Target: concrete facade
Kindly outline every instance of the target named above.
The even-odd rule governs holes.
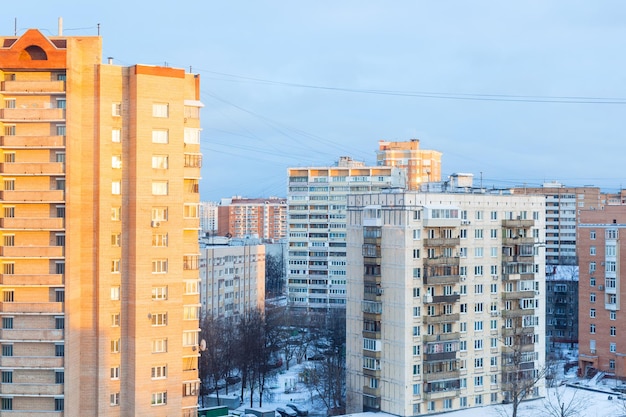
[[[288,195],[289,215],[288,222],[287,287],[289,304],[293,308],[324,311],[330,308],[345,308],[346,292],[346,210],[347,196],[352,193],[378,192],[385,188],[405,186],[405,174],[400,168],[383,166],[369,167],[348,157],[341,157],[336,166],[322,167],[288,168]]]
[[[138,65],[127,67],[101,63],[102,43],[101,37],[47,36],[36,30],[28,30],[20,37],[0,37],[0,117],[3,189],[0,193],[2,246],[0,289],[4,295],[0,304],[3,384],[0,393],[3,412],[16,417],[43,415],[50,417],[96,415],[121,416],[150,415],[196,415],[198,378],[197,361],[199,300],[198,283],[198,185],[201,161],[199,139],[199,77],[179,69]]]
[[[536,244],[545,229],[545,205],[543,197],[455,193],[421,193],[400,192],[348,196],[347,279],[347,412],[380,411],[399,416],[423,415],[510,401],[513,377],[530,378],[543,368],[545,355],[545,312],[544,248]],[[544,395],[544,380],[529,388],[529,399]]]
[[[430,182],[437,182],[441,180],[441,152],[432,150],[420,150],[418,139],[413,139],[405,142],[379,140],[379,149],[377,152],[377,165],[398,167],[404,169],[407,174],[407,184],[406,188],[411,191],[415,191],[419,190],[421,185]]]

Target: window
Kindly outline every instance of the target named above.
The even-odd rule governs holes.
[[[120,221],[121,219],[121,207],[112,207],[111,214],[111,220],[114,221]]]
[[[167,324],[167,313],[154,313],[152,314],[151,315],[151,322],[152,326],[166,326]]]
[[[612,336],[616,336],[616,328],[615,326],[611,326],[610,329],[610,335]]]
[[[417,279],[421,278],[421,268],[416,267],[414,268],[413,269],[413,278]]]
[[[185,204],[183,208],[184,209],[183,213],[183,217],[186,218],[198,218],[199,216],[199,209],[197,204]]]
[[[112,168],[115,169],[121,169],[122,167],[122,159],[121,155],[112,155]]]
[[[121,181],[113,181],[112,184],[112,195],[120,195],[121,193]]]
[[[4,290],[2,291],[3,295],[3,301],[6,302],[14,302],[14,290]]]
[[[152,133],[152,142],[154,143],[167,144],[169,141],[169,134],[168,130],[153,130]]]
[[[1,377],[2,383],[13,383],[13,372],[11,371],[2,371],[1,373]]]
[[[594,262],[590,262],[589,265],[589,272],[592,273],[596,271],[596,263]]]
[[[64,372],[62,371],[55,371],[55,383],[58,384],[63,384],[64,382]]]
[[[475,239],[482,239],[483,237],[483,229],[475,229]]]
[[[198,281],[196,280],[186,280],[188,281],[184,281],[184,294],[196,294],[199,292],[199,288]]]
[[[16,162],[15,157],[15,152],[5,152],[4,155],[4,162],[7,163],[12,163]]]
[[[459,343],[459,350],[462,351],[467,351],[467,341],[463,340],[462,339]]]
[[[200,306],[184,306],[183,314],[184,312],[183,319],[186,320],[194,320],[199,319],[200,311]]]
[[[160,339],[156,339],[152,340],[152,353],[163,353],[167,352],[167,339],[165,338],[158,338]]]
[[[475,321],[474,324],[474,330],[477,331],[482,331],[483,329],[483,322],[481,321]]]
[[[183,334],[183,346],[198,346],[199,341],[198,340],[198,332],[194,330],[190,331],[184,331]]]
[[[167,392],[155,392],[157,393],[152,393],[152,397],[151,404],[154,406],[162,405],[167,404]]]
[[[152,300],[166,300],[167,298],[167,286],[161,286],[157,287],[152,287]]]
[[[483,368],[484,363],[483,358],[475,358],[474,361],[475,361],[474,368],[478,369]]]
[[[483,376],[475,376],[474,379],[474,387],[483,386]]]
[[[184,255],[183,260],[183,266],[184,270],[198,270],[199,268],[199,255]]]
[[[7,98],[3,101],[5,101],[5,108],[13,109],[16,108],[16,99],[14,98]]]
[[[610,320],[616,320],[616,312],[614,311],[610,311]]]
[[[167,259],[160,259],[156,260],[152,260],[152,273],[167,273],[168,267],[168,263]]]
[[[596,325],[594,324],[590,324],[590,334],[595,334],[596,332]]]
[[[13,410],[13,402],[12,404],[13,398],[8,398],[4,397],[2,398],[1,399],[1,406],[0,408],[3,410]]]
[[[153,106],[153,117],[166,118],[169,116],[169,105],[166,103],[154,103]]]
[[[55,411],[63,411],[64,409],[64,399],[62,398],[55,398]]]
[[[194,128],[185,128],[184,131],[184,143],[187,144],[200,144],[200,129]]]
[[[58,357],[64,357],[64,345],[62,344],[55,344],[55,356]]]
[[[3,180],[4,184],[4,190],[8,191],[12,191],[15,190],[15,179],[11,179],[7,178]]]
[[[151,220],[160,222],[161,221],[167,221],[168,217],[168,211],[167,207],[153,207],[152,210],[152,215]]]
[[[152,184],[152,195],[168,195],[168,182],[166,181],[153,181]]]
[[[185,154],[184,157],[184,166],[187,167],[193,167],[198,168],[202,167],[202,155],[198,154]]]
[[[121,141],[121,130],[119,129],[113,129],[112,132],[112,142],[116,143],[120,143]]]
[[[483,257],[484,249],[481,247],[475,247],[474,250],[474,256],[477,258]]]
[[[496,239],[497,237],[497,229],[491,229],[490,234],[490,238],[492,239]]]
[[[66,126],[64,125],[57,125],[56,128],[56,132],[57,136],[65,136],[66,134]]]
[[[120,351],[120,339],[112,339],[110,343],[110,352],[113,353],[119,353]]]
[[[590,293],[590,301],[591,303],[595,303],[596,301],[596,293]]]
[[[119,406],[120,394],[121,393],[118,392],[110,394],[110,405],[113,406]]]
[[[13,206],[5,206],[4,209],[4,217],[7,218],[14,218],[15,216],[15,207]]]
[[[5,136],[15,136],[16,134],[16,125],[7,125],[5,124],[4,128],[4,132]]]
[[[474,342],[474,348],[475,350],[479,350],[483,349],[483,340],[481,339],[475,339]]]
[[[65,295],[65,291],[63,290],[57,290],[59,289],[55,290],[55,301],[58,302],[64,302]]]
[[[160,365],[156,366],[151,367],[151,378],[154,379],[163,379],[167,377],[167,365]]]
[[[7,345],[2,345],[2,356],[13,356],[13,345],[11,344],[5,344]]]
[[[120,259],[113,259],[111,262],[111,272],[114,273],[120,273],[120,269],[121,261]]]
[[[590,255],[595,256],[596,254],[596,247],[594,246],[590,246]]]
[[[616,351],[616,343],[612,343],[614,342],[610,343],[610,352],[615,353]]]
[[[122,106],[120,102],[115,102],[113,103],[112,104],[112,116],[121,116],[121,112]]]
[[[2,328],[5,329],[13,329],[13,324],[14,320],[13,317],[3,317],[2,320]]]
[[[120,313],[113,313],[115,314],[111,314],[111,326],[114,327],[119,327],[120,325]]]
[[[121,246],[121,233],[113,233],[111,236],[111,246],[113,247],[117,247]]]
[[[153,155],[152,158],[152,168],[157,169],[168,169],[168,156],[166,155]]]
[[[590,309],[590,313],[589,314],[590,318],[595,318],[596,316],[596,310],[594,309]]]
[[[474,275],[477,276],[482,276],[483,274],[483,266],[481,265],[478,265],[474,266]]]
[[[596,238],[596,232],[595,230],[591,230],[590,233],[590,238],[591,240],[595,240]]]
[[[120,286],[112,286],[111,289],[111,300],[120,300]]]
[[[113,380],[118,380],[120,377],[120,366],[110,367],[110,378]]]

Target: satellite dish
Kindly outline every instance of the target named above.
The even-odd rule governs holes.
[[[200,342],[200,346],[199,347],[200,351],[205,351],[206,349],[206,342],[203,338]]]

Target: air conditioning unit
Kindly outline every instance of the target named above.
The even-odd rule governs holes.
[[[491,312],[491,316],[494,317],[496,317],[500,314],[497,312]]]
[[[535,295],[539,295],[540,292],[539,291],[535,291]]]
[[[461,276],[460,279],[461,281],[465,281],[466,280],[466,276]]]
[[[160,227],[160,222],[158,221],[151,221],[151,227],[155,228],[156,227]]]
[[[492,275],[492,279],[494,280],[498,280],[498,276],[496,275]]]
[[[604,290],[604,285],[599,285],[598,288],[601,292],[602,291]]]

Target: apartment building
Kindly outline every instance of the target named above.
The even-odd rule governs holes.
[[[349,157],[341,157],[335,166],[298,168],[288,168],[288,229],[287,280],[288,300],[291,308],[313,311],[324,311],[330,308],[345,308],[346,292],[346,212],[347,196],[352,193],[362,193],[379,192],[384,188],[405,186],[405,173],[399,168],[382,166],[368,167],[362,162],[353,160]]]
[[[572,265],[546,265],[546,333],[547,351],[557,357],[565,346],[571,348],[578,342],[578,322],[579,314],[578,310],[579,286],[579,267]]]
[[[380,140],[377,154],[377,165],[384,166],[392,166],[399,167],[406,170],[407,174],[407,189],[411,191],[418,191],[423,183],[436,182],[441,181],[441,152],[432,150],[420,150],[418,139],[412,139],[409,141],[401,142]]]
[[[621,243],[621,239],[626,231],[626,206],[605,206],[603,210],[587,210],[580,213],[578,229],[579,283],[579,367],[583,375],[592,376],[595,372],[600,371],[622,378],[626,377],[626,338],[626,314],[621,307],[621,301],[626,295],[626,285],[622,289],[620,276],[622,263],[626,265],[626,250]]]
[[[218,204],[215,202],[201,202],[199,206],[200,214],[200,226],[202,235],[213,235],[217,234],[218,226]]]
[[[251,198],[233,197],[227,199],[223,199],[218,207],[218,235],[237,238],[256,237],[269,241],[277,241],[287,237],[287,206],[286,199],[277,197],[259,198]]]
[[[180,69],[139,65],[125,67],[101,63],[102,39],[97,36],[47,36],[32,28],[20,36],[0,37],[0,174],[2,178],[0,222],[2,265],[0,315],[1,373],[0,406],[2,415],[59,417],[92,415],[131,416],[195,415],[197,406],[199,306],[198,275],[198,216],[200,165],[199,77]]]
[[[264,310],[265,292],[265,246],[259,242],[248,244],[242,241],[238,242],[234,240],[224,244],[211,244],[201,249],[200,267],[202,318],[206,315],[214,317],[230,317],[258,309]]]
[[[529,399],[544,396],[544,380],[532,383],[544,366],[545,348],[545,313],[544,248],[537,244],[545,229],[545,203],[543,197],[502,195],[491,195],[484,193],[438,193],[391,192],[366,195],[348,195],[347,262],[347,412],[380,411],[399,416],[415,416],[509,402],[513,396],[515,386],[527,390]]]

